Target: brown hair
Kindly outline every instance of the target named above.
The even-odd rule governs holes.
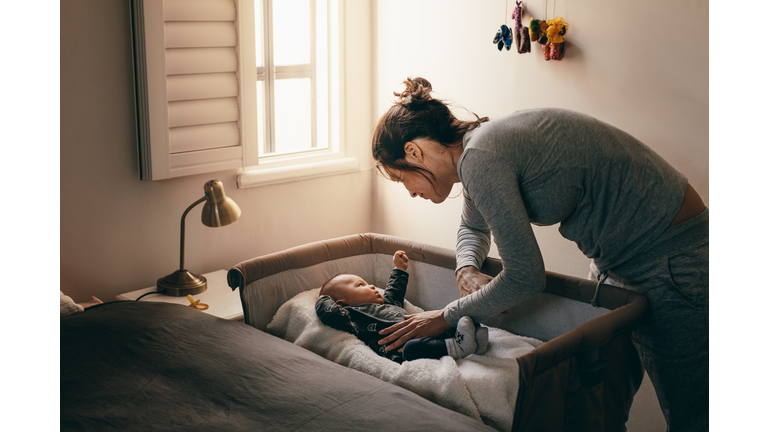
[[[402,93],[393,92],[398,100],[381,118],[374,130],[372,141],[372,152],[378,171],[388,179],[395,180],[387,169],[416,172],[432,183],[434,177],[432,173],[422,168],[406,164],[404,145],[413,139],[424,138],[438,142],[447,148],[462,145],[461,140],[466,133],[477,127],[482,123],[488,121],[488,117],[480,117],[473,113],[475,121],[464,121],[456,118],[446,103],[431,96],[432,86],[426,79],[419,77],[404,80],[405,89]]]

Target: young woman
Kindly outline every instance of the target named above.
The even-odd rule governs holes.
[[[381,118],[373,135],[372,152],[381,174],[404,185],[411,196],[442,203],[455,183],[463,183],[464,207],[457,239],[457,280],[461,297],[441,310],[417,314],[380,332],[384,337],[378,342],[392,351],[413,338],[433,336],[445,332],[464,315],[482,321],[544,290],[545,266],[531,226],[560,224],[559,231],[592,260],[599,274],[649,297],[650,310],[633,333],[633,340],[657,394],[670,431],[708,429],[708,210],[687,179],[648,147],[625,132],[589,116],[564,109],[535,109],[516,112],[506,117],[490,120],[476,116],[472,122],[457,119],[444,102],[431,97],[431,84],[421,77],[405,81],[406,91],[394,94],[400,99]],[[478,272],[490,248],[492,233],[504,268],[494,279]]]

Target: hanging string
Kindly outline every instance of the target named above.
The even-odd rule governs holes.
[[[507,20],[508,4],[508,0],[505,0],[505,13],[504,18],[505,16],[504,23],[506,25]]]
[[[544,19],[546,22],[548,15],[548,0],[545,0],[545,15]],[[554,0],[553,5],[553,13],[552,17],[554,18],[556,15],[556,0]]]

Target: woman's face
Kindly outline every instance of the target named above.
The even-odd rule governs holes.
[[[393,170],[394,177],[406,188],[410,196],[416,198],[418,197],[429,200],[437,204],[442,203],[449,196],[452,186],[452,184],[447,187],[442,187],[437,177],[434,184],[421,173],[412,171],[401,171]]]
[[[417,138],[405,144],[404,149],[406,154],[405,160],[409,165],[419,168],[424,171],[407,171],[394,169],[388,170],[392,179],[403,184],[411,197],[427,199],[437,204],[442,203],[449,196],[454,184],[459,181],[455,162],[461,154],[462,149],[446,150],[440,143],[424,138]]]

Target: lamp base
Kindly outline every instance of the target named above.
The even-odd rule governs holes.
[[[194,274],[186,270],[179,270],[169,275],[161,278],[157,282],[157,290],[164,295],[180,297],[188,295],[192,295],[201,293],[207,290],[207,280],[203,276]]]

